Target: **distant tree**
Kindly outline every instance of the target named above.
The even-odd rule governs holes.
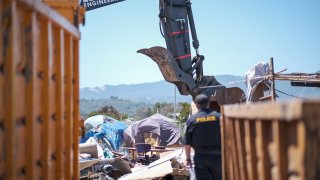
[[[148,117],[153,115],[154,114],[153,110],[149,107],[150,108],[144,107],[140,108],[136,111],[136,112],[134,116],[135,119],[137,120],[141,120]]]
[[[174,109],[173,105],[172,103],[162,102],[158,102],[154,104],[153,109],[154,115],[157,112],[163,115],[170,117],[172,116]]]
[[[118,120],[122,120],[128,118],[128,116],[120,113],[112,106],[106,105],[108,106],[103,106],[100,110],[91,112],[89,115],[89,117],[100,114],[109,116]]]
[[[188,118],[190,114],[191,106],[190,104],[185,102],[181,102],[180,104],[179,102],[179,106],[181,106],[180,114],[178,118],[178,121],[181,123],[185,123]]]
[[[115,100],[120,99],[116,96],[110,96],[111,101],[112,100]]]

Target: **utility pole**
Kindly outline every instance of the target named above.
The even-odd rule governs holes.
[[[314,73],[310,74],[306,73],[296,73],[286,74],[282,74],[280,73],[287,70],[285,69],[276,73],[274,71],[274,64],[273,57],[270,58],[269,70],[269,74],[267,78],[267,79],[271,81],[271,99],[272,101],[276,101],[276,97],[275,80],[280,80],[291,81],[291,85],[294,86],[313,87],[320,87],[320,73]]]
[[[275,81],[274,66],[273,57],[271,57],[270,60],[270,68],[269,73],[271,77],[271,93],[272,101],[274,102],[276,100],[275,89]]]

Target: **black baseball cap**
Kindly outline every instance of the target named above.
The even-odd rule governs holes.
[[[204,94],[200,94],[196,96],[194,102],[195,100],[195,103],[201,104],[205,104],[209,102],[209,99],[207,95]]]

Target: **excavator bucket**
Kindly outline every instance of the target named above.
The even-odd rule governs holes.
[[[154,62],[156,62],[165,80],[169,82],[174,83],[177,87],[181,95],[187,95],[191,94],[191,90],[197,87],[191,75],[182,71],[172,56],[172,55],[168,50],[164,48],[159,46],[155,46],[148,49],[141,49],[136,52],[143,54],[144,54],[151,58]]]
[[[219,83],[213,76],[203,76],[202,81],[198,81],[194,80],[190,74],[184,72],[178,65],[168,50],[164,48],[159,46],[155,46],[148,49],[141,49],[136,52],[144,54],[149,57],[155,62],[156,62],[165,80],[175,84],[179,91],[183,95],[192,95],[194,98],[196,95],[201,93],[206,94],[211,97],[211,100],[217,102],[218,106],[226,104],[231,104],[245,102],[245,95],[243,91],[239,88],[235,87],[227,88]]]
[[[179,80],[176,73],[175,74],[175,70],[172,70],[174,65],[171,63],[169,62],[172,61],[172,56],[170,52],[166,49],[162,47],[152,47],[148,49],[141,49],[136,52],[144,54],[146,55],[152,59],[153,61],[157,63],[165,79],[166,80],[170,82],[175,82],[179,81]]]
[[[219,112],[221,112],[220,109],[221,105],[232,104],[243,103],[246,101],[246,97],[245,94],[242,89],[241,89],[237,87],[229,87],[231,88],[220,89],[215,91],[210,97],[210,104],[209,108],[212,110]]]
[[[219,105],[234,104],[238,103],[242,103],[246,101],[246,97],[245,94],[242,89],[241,89],[237,87],[229,87],[231,88],[220,89],[222,90],[217,90],[212,96],[212,100],[218,101]]]

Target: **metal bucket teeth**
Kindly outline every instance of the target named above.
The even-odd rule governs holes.
[[[158,66],[166,81],[173,82],[177,82],[181,80],[177,77],[176,71],[177,73],[178,69],[174,68],[175,61],[173,64],[172,61],[172,56],[170,52],[166,49],[162,47],[157,46],[146,49],[141,49],[136,52],[144,54],[151,58],[154,62],[156,62]]]
[[[170,51],[169,51],[165,48],[158,46],[153,47],[138,50],[137,52],[146,55],[151,58],[154,62],[156,62],[165,80],[167,81],[175,84],[179,90],[180,94],[185,95],[191,94],[190,90],[196,87],[195,83],[191,75],[188,74],[182,71],[181,69],[175,61]]]
[[[141,49],[136,52],[143,54],[144,54],[151,58],[154,62],[159,63],[165,61],[169,61],[172,56],[170,52],[166,49],[162,47],[158,46],[156,46],[154,47]]]

